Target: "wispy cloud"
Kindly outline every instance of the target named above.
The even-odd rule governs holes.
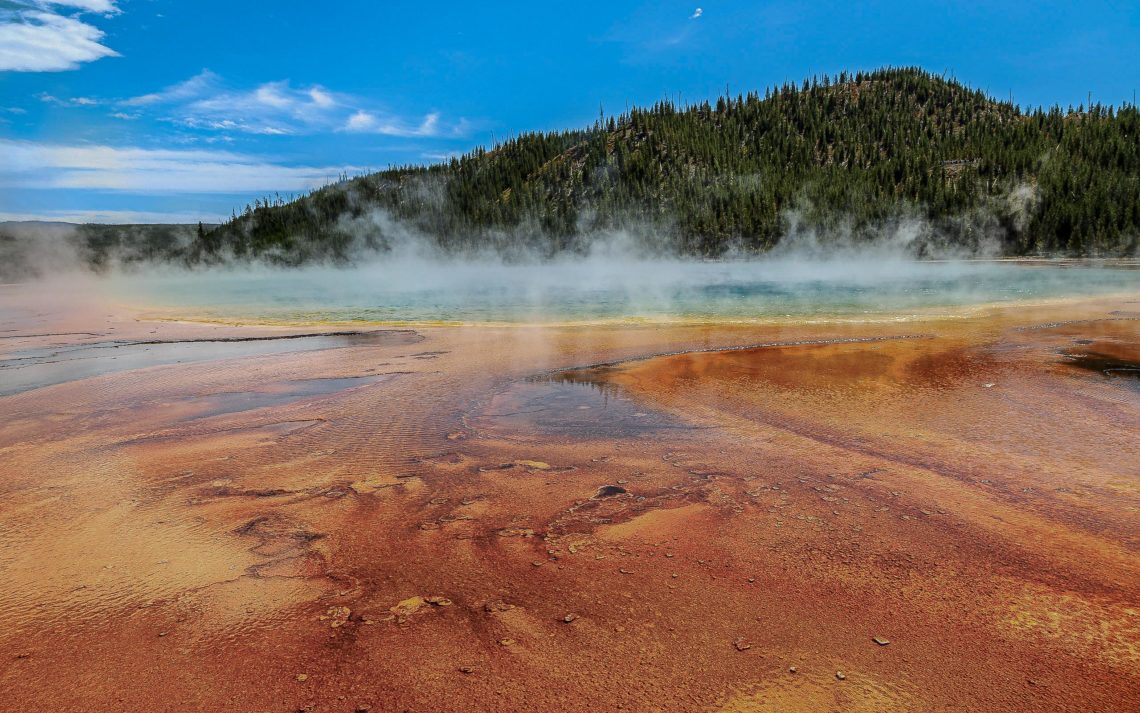
[[[166,104],[192,100],[216,90],[220,85],[220,77],[211,71],[204,69],[198,74],[186,80],[170,86],[160,91],[123,100],[119,103],[124,106],[144,106]]]
[[[101,43],[105,33],[79,16],[93,12],[111,15],[119,12],[114,0],[77,0],[54,2],[39,0],[24,0],[0,4],[0,71],[39,72],[73,70],[86,63],[105,57],[119,56],[117,52]]]
[[[337,95],[319,86],[296,88],[286,81],[264,83],[250,90],[220,90],[207,92],[174,108],[176,119],[188,127],[273,135],[309,133],[330,129],[346,111]]]
[[[625,61],[636,64],[657,63],[664,57],[677,57],[680,48],[692,49],[694,40],[700,39],[702,23],[694,22],[704,17],[704,8],[696,7],[690,15],[679,17],[674,9],[668,10],[657,4],[650,4],[614,24],[602,39],[619,44],[626,49]]]
[[[110,15],[117,14],[121,11],[116,7],[118,0],[40,0],[39,2],[29,3],[41,6],[53,6],[73,8],[80,11]]]
[[[212,223],[220,223],[230,219],[229,215],[212,212],[199,212],[187,211],[177,212],[81,209],[61,209],[38,212],[18,212],[0,211],[0,222],[9,221],[23,222],[27,221],[46,222],[130,224],[191,224],[201,221]]]
[[[253,193],[271,191],[304,191],[336,180],[341,173],[359,174],[361,168],[352,166],[334,167],[297,166],[274,162],[264,157],[225,151],[161,149],[96,145],[66,145],[0,139],[0,152],[6,159],[0,166],[0,188],[78,189],[148,193]]]
[[[204,131],[235,132],[265,135],[289,135],[338,132],[371,133],[403,137],[425,137],[458,136],[467,130],[468,124],[463,119],[447,123],[437,111],[415,118],[396,116],[364,98],[332,90],[319,85],[297,87],[286,81],[266,82],[251,88],[239,89],[227,87],[219,76],[204,69],[199,75],[156,92],[122,100],[118,104],[123,108],[161,112],[162,119],[185,127]]]
[[[430,113],[417,125],[409,125],[391,117],[383,117],[367,111],[359,110],[350,116],[343,127],[344,131],[352,133],[369,133],[401,137],[435,137],[441,135],[440,117],[439,113]]]
[[[100,100],[89,97],[75,97],[64,99],[59,98],[45,92],[42,92],[36,97],[43,102],[59,106],[94,106],[100,104]]]

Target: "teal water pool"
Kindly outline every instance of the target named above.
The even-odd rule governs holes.
[[[400,262],[345,269],[245,270],[170,273],[114,280],[108,288],[116,298],[144,305],[165,316],[228,321],[393,323],[470,322],[530,323],[623,320],[739,320],[853,318],[983,304],[1070,298],[1137,292],[1140,297],[1140,273],[1135,262],[1022,262],[1000,261],[923,262],[892,260],[838,260],[825,263],[759,260],[714,262],[685,261],[589,262],[525,265]]]

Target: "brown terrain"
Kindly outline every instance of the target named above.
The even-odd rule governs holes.
[[[57,293],[50,299],[9,286],[0,294],[0,711],[177,711],[723,710],[730,711],[1129,711],[1140,697],[1140,300],[1123,298],[958,310],[957,314],[864,323],[557,327],[436,327],[335,334],[336,328],[235,327],[136,320],[132,311]]]

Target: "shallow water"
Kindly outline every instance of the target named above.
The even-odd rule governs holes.
[[[101,341],[77,345],[41,347],[13,351],[0,357],[0,397],[36,388],[112,373],[165,365],[189,363],[291,352],[330,349],[346,346],[364,346],[415,341],[415,335],[400,332],[362,333],[345,332],[242,340],[225,339],[158,342],[137,341]]]
[[[583,438],[604,440],[619,438],[673,438],[678,431],[691,430],[692,426],[659,411],[645,409],[629,398],[619,389],[611,387],[604,380],[590,380],[592,373],[580,377],[564,373],[516,382],[504,392],[496,395],[487,410],[478,421],[481,427],[496,431],[532,432],[548,438]]]
[[[569,262],[536,266],[481,263],[445,264],[415,261],[370,265],[346,270],[323,268],[289,271],[264,270],[136,276],[110,283],[114,297],[146,305],[162,316],[241,321],[430,323],[435,322],[582,322],[622,319],[696,321],[851,318],[988,303],[1026,301],[1127,292],[1140,287],[1140,274],[1131,263],[912,262],[886,258],[811,262],[784,260],[717,262],[649,261]]]

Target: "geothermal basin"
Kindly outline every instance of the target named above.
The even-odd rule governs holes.
[[[902,711],[1131,710],[1140,696],[1140,274],[1131,263],[880,263],[873,265],[770,263],[521,266],[189,273],[0,286],[0,681],[2,710],[171,711],[549,710]]]

